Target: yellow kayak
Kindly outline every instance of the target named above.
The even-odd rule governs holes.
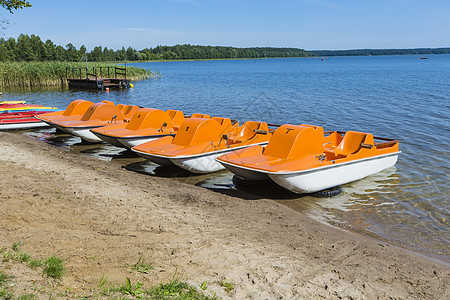
[[[27,101],[17,100],[15,101],[0,101],[0,105],[15,104],[25,104],[26,102]]]
[[[0,113],[10,113],[14,112],[33,111],[54,111],[59,110],[58,108],[54,107],[47,107],[39,105],[29,105],[25,104],[23,105],[15,106],[11,106],[9,105],[5,107],[0,107]]]

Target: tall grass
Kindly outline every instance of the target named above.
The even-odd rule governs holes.
[[[86,63],[80,62],[0,62],[0,87],[28,87],[51,86],[67,86],[66,75],[66,68],[86,69]],[[142,68],[127,66],[127,79],[132,81],[148,79],[156,76],[151,71]],[[90,62],[87,66],[91,71],[93,67],[113,67],[117,65],[110,63],[94,63]],[[71,77],[71,70],[69,74]]]

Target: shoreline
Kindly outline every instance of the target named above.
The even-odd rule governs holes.
[[[238,60],[257,60],[280,59],[294,59],[292,58],[299,59],[320,59],[324,57],[326,58],[341,57],[370,57],[393,56],[412,56],[435,55],[450,55],[450,53],[444,53],[418,54],[414,54],[393,54],[361,55],[316,55],[297,57],[272,57],[250,58],[226,58],[204,59],[182,59],[160,60],[153,60],[131,61],[126,61],[127,64],[147,63],[158,62],[179,62],[202,61],[217,61]]]
[[[177,167],[167,168],[155,168],[154,164],[148,168],[146,164],[147,160],[139,156],[134,156],[117,148],[117,155],[104,147],[108,147],[107,144],[94,144],[72,143],[64,144],[64,142],[57,145],[73,153],[82,153],[103,160],[108,160],[112,163],[115,163],[128,170],[150,176],[164,177],[175,182],[181,182],[204,188],[217,193],[232,196],[243,200],[258,199],[269,199],[288,207],[326,225],[329,225],[374,239],[379,242],[383,242],[395,247],[423,256],[450,267],[450,257],[447,252],[437,249],[428,249],[406,244],[405,241],[393,239],[380,235],[375,232],[346,223],[347,219],[336,216],[331,217],[326,207],[318,203],[324,201],[342,201],[343,195],[331,198],[306,195],[299,195],[288,191],[273,183],[256,188],[254,187],[232,187],[232,174],[225,170],[220,172],[200,175],[191,173],[183,170]],[[28,136],[41,140],[41,137],[30,132]],[[52,145],[54,138],[50,137],[49,141],[44,137],[44,141]],[[159,169],[158,176],[154,173]],[[61,137],[68,136],[63,134]],[[302,200],[298,201],[300,196]],[[371,180],[377,180],[373,178]]]
[[[115,281],[129,276],[125,266],[136,261],[140,255],[150,258],[164,270],[138,277],[132,273],[133,281],[154,282],[167,281],[176,271],[198,285],[208,281],[208,291],[224,299],[235,298],[297,298],[314,297],[335,298],[342,297],[365,298],[447,298],[450,294],[446,284],[449,280],[449,267],[430,258],[348,230],[324,224],[286,206],[269,199],[246,200],[211,191],[203,188],[169,180],[128,171],[117,164],[70,152],[60,147],[53,146],[18,133],[0,132],[0,156],[3,174],[9,174],[0,178],[0,203],[3,208],[0,212],[0,246],[9,246],[20,239],[28,253],[42,257],[58,252],[67,261],[68,271],[61,283],[64,287],[71,287],[75,293],[85,292],[97,284],[102,273]],[[216,282],[225,279],[237,287],[228,295]]]
[[[396,243],[393,241],[366,230],[358,230],[350,226],[345,224],[332,221],[333,222],[329,222],[318,220],[317,221],[335,228],[350,232],[354,234],[357,234],[369,239],[371,239],[375,242],[388,244],[390,246],[402,251],[408,252],[408,253],[422,257],[427,260],[432,261],[446,267],[450,267],[450,262],[444,260],[449,257],[444,254],[436,254],[431,252],[423,251],[419,249],[411,249],[405,246],[400,243]]]

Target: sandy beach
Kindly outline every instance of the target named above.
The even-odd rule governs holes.
[[[123,282],[128,277],[134,282],[139,281],[149,286],[168,281],[175,275],[195,286],[207,282],[206,294],[224,299],[449,299],[450,266],[412,252],[391,246],[378,240],[321,223],[287,207],[268,199],[247,200],[229,196],[198,187],[124,170],[120,165],[102,161],[86,155],[70,153],[64,149],[30,138],[18,132],[0,132],[0,155],[2,175],[0,179],[0,246],[10,247],[13,242],[21,241],[24,250],[36,257],[47,257],[55,253],[65,260],[68,272],[57,285],[57,290],[69,292],[69,298],[85,295],[97,287],[102,274],[113,282]],[[130,271],[130,266],[141,257],[154,263],[155,269],[147,274]],[[0,268],[16,272],[19,286],[32,279],[33,274],[21,274],[19,269],[0,261]],[[220,280],[234,283],[234,289],[228,293],[219,284]]]

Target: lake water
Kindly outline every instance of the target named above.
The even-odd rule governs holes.
[[[239,196],[249,201],[263,197],[274,199],[314,217],[373,236],[399,246],[426,254],[450,262],[449,231],[449,200],[450,88],[450,55],[429,55],[427,60],[420,60],[418,56],[334,57],[322,59],[314,58],[175,62],[138,63],[134,65],[158,71],[162,74],[161,78],[134,83],[134,89],[119,91],[72,91],[56,89],[25,91],[4,91],[3,100],[25,100],[31,103],[53,105],[64,109],[73,99],[84,99],[96,102],[104,100],[164,109],[178,109],[188,113],[200,112],[216,116],[226,116],[240,121],[259,120],[279,124],[287,123],[321,125],[326,130],[352,130],[372,133],[377,136],[399,139],[402,153],[395,167],[353,183],[344,185],[342,194],[332,198],[320,198],[292,195],[277,187],[240,191],[232,187],[230,173],[223,172],[207,177],[193,177],[196,184]]]

